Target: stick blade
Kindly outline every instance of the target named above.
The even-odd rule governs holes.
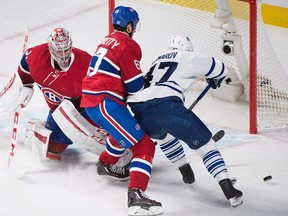
[[[213,135],[212,139],[216,142],[217,142],[224,137],[225,133],[225,131],[224,130],[220,130],[215,134]]]

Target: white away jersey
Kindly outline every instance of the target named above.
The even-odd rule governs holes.
[[[158,56],[158,58],[153,62],[151,67],[145,78],[145,86],[143,90],[135,94],[128,97],[128,102],[142,102],[157,98],[160,98],[172,96],[176,96],[184,100],[184,94],[188,88],[192,85],[196,78],[200,77],[209,78],[220,78],[226,76],[227,72],[227,69],[224,63],[212,57],[197,53],[193,52],[185,51],[174,50],[170,50]]]

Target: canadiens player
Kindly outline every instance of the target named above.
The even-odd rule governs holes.
[[[86,150],[93,148],[93,144],[99,146],[99,151],[104,149],[104,145],[94,141],[87,130],[91,132],[92,125],[87,121],[88,117],[84,109],[79,107],[81,98],[82,84],[82,80],[86,75],[91,57],[88,53],[72,46],[72,39],[70,34],[65,28],[55,28],[49,36],[46,43],[28,49],[24,54],[18,66],[18,73],[14,74],[11,80],[1,93],[0,98],[0,112],[14,112],[19,105],[23,107],[28,104],[33,94],[33,85],[36,84],[40,89],[50,109],[46,122],[47,123],[39,122],[32,125],[32,149],[34,153],[42,159],[47,158],[57,160],[61,160],[61,154],[68,146],[74,142],[78,142],[81,147],[87,147]],[[86,136],[83,135],[86,130]]]
[[[184,97],[185,93],[195,80],[196,78],[201,77],[205,78],[209,85],[214,89],[218,88],[225,77],[230,77],[231,70],[226,67],[224,63],[212,57],[193,52],[193,48],[192,43],[187,36],[177,35],[171,40],[168,51],[159,55],[153,63],[150,70],[145,77],[145,86],[143,90],[135,94],[128,97],[128,102],[138,121],[141,126],[151,138],[157,139],[161,148],[171,162],[177,157],[178,159],[177,164],[181,173],[185,178],[183,179],[185,183],[194,183],[194,175],[190,165],[186,162],[180,140],[186,143],[190,148],[194,150],[200,155],[207,170],[216,180],[222,189],[226,197],[230,202],[233,207],[242,204],[242,192],[234,188],[228,176],[228,171],[224,161],[212,138],[211,132],[201,120],[191,111],[184,106]]]
[[[151,199],[143,192],[146,190],[150,177],[155,149],[155,144],[144,132],[131,114],[126,105],[126,99],[128,95],[135,94],[143,88],[144,84],[144,78],[140,67],[141,53],[140,47],[132,38],[139,20],[138,14],[133,8],[122,6],[115,8],[112,14],[112,20],[114,28],[114,32],[106,37],[99,45],[91,60],[89,72],[83,80],[83,85],[81,106],[86,107],[86,112],[94,122],[104,128],[109,134],[107,140],[105,151],[102,152],[97,163],[97,170],[98,174],[123,179],[129,177],[129,171],[127,166],[122,169],[113,169],[111,165],[115,164],[123,153],[125,149],[131,149],[133,156],[130,166],[130,182],[128,188],[128,215],[158,215],[163,213],[162,204]]]

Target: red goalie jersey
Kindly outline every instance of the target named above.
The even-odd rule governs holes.
[[[59,69],[55,68],[54,61],[49,52],[47,43],[28,49],[21,59],[18,69],[18,72],[23,83],[23,84],[36,83],[42,92],[47,103],[51,110],[55,110],[62,100],[67,99],[72,101],[75,105],[79,106],[81,96],[82,86],[82,80],[85,76],[87,72],[91,58],[90,54],[77,48],[73,48],[72,51],[71,60],[69,66],[64,70]]]

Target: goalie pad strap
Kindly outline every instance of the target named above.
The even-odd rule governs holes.
[[[89,151],[98,155],[105,149],[106,139],[106,131],[91,124],[77,111],[71,101],[67,100],[63,100],[57,108],[52,114],[55,121],[68,138],[72,140],[74,144],[83,149]]]

